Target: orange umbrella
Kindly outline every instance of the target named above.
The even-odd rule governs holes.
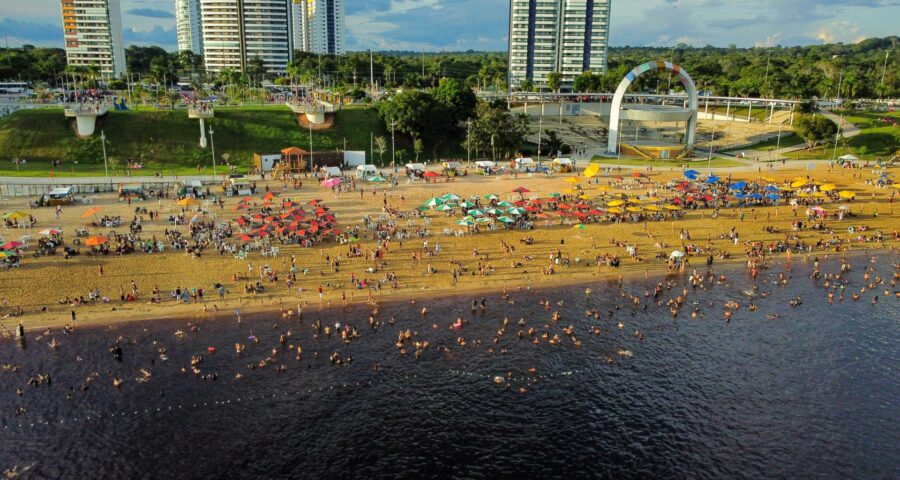
[[[176,205],[181,206],[190,206],[199,205],[200,203],[199,201],[195,199],[190,197],[186,197],[186,198],[180,200],[176,202]]]
[[[80,217],[82,218],[86,218],[95,215],[103,210],[99,207],[91,207]]]
[[[85,245],[90,246],[98,246],[109,242],[109,238],[104,236],[93,236],[85,239]]]

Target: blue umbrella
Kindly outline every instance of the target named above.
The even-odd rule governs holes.
[[[690,170],[686,170],[684,173],[686,176],[689,175],[697,176],[701,173],[695,170],[691,169]]]
[[[779,195],[775,194],[769,194],[765,197],[771,200],[776,201],[780,199]]]
[[[778,187],[771,185],[765,187],[765,190],[769,192],[777,192],[781,190]]]
[[[747,182],[741,181],[736,183],[732,184],[731,189],[734,190],[739,190],[743,189],[747,186]]]
[[[733,196],[738,199],[743,199],[748,198],[748,195],[741,193],[739,193]]]
[[[708,184],[712,184],[717,183],[720,179],[719,177],[715,176],[709,176],[706,181]]]
[[[698,177],[698,173],[684,172],[684,176],[689,180],[696,180]]]
[[[750,198],[755,199],[762,199],[763,197],[763,195],[759,193],[753,193],[747,196]]]

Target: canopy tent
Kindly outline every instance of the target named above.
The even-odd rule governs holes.
[[[849,153],[839,157],[839,160],[845,161],[849,161],[851,162],[860,160],[859,159],[859,158]]]

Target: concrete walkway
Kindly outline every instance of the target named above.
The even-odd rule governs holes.
[[[117,185],[121,183],[131,184],[138,183],[169,183],[185,181],[198,180],[206,183],[211,182],[217,183],[222,176],[204,175],[174,176],[111,176],[108,178],[104,176],[84,177],[74,177],[56,176],[52,178],[48,176],[34,177],[0,176],[0,184],[41,185],[53,184],[68,185],[103,184],[111,183]]]

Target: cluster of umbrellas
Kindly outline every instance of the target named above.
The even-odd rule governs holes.
[[[341,231],[335,227],[337,222],[335,217],[323,203],[321,199],[314,199],[306,204],[312,208],[308,211],[298,206],[294,201],[286,200],[281,203],[283,213],[279,214],[247,213],[234,220],[244,232],[238,239],[243,242],[249,242],[257,238],[265,238],[275,236],[292,236],[305,237],[309,236],[340,235]],[[251,197],[245,197],[235,209],[250,209],[248,202],[253,201]],[[276,195],[270,191],[263,198],[265,206],[269,206]]]

